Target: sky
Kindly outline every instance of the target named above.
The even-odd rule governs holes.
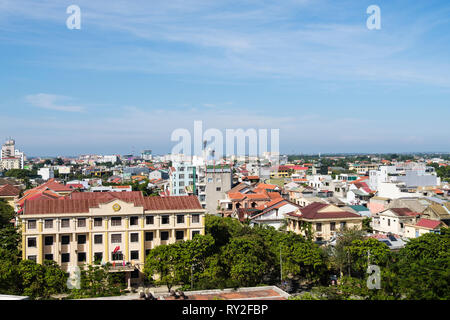
[[[204,129],[216,128],[225,134],[225,129],[279,129],[281,153],[398,152],[450,152],[450,2],[443,0],[398,1],[362,0],[285,0],[279,1],[235,0],[174,0],[168,1],[140,0],[47,0],[0,0],[0,139],[14,138],[19,149],[30,156],[63,156],[93,153],[100,154],[138,154],[145,149],[152,149],[154,154],[169,153],[178,142],[170,140],[174,130],[184,128],[193,133],[194,120],[202,120]],[[71,15],[66,9],[71,5],[78,5],[81,13],[81,29],[69,29],[65,23]],[[366,23],[370,15],[366,10],[371,4],[380,7],[381,28],[369,30]]]

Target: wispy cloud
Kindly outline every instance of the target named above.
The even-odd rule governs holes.
[[[58,111],[71,112],[82,112],[86,110],[83,106],[69,105],[63,102],[72,98],[64,96],[42,93],[37,93],[39,94],[27,95],[25,98],[27,102],[36,107],[46,109]]]

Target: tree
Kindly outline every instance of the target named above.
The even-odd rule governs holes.
[[[11,224],[11,219],[15,218],[14,217],[15,211],[14,213],[14,208],[10,206],[7,202],[2,199],[0,199],[0,228]]]
[[[18,266],[18,273],[21,286],[21,294],[28,296],[33,299],[40,298],[48,298],[53,294],[64,292],[66,289],[67,276],[54,261],[45,261],[43,265],[30,260],[21,260]]]
[[[339,271],[341,277],[347,269],[347,275],[351,275],[351,268],[352,264],[351,261],[351,257],[348,248],[354,240],[363,240],[364,235],[364,231],[356,228],[351,229],[345,229],[341,231],[337,234],[336,244],[334,248],[330,248],[328,253],[330,257],[331,267]]]
[[[263,278],[269,272],[272,261],[266,244],[261,238],[254,235],[246,235],[232,239],[223,249],[222,255],[224,258],[229,269],[229,274],[231,279],[241,286],[253,286],[260,283]]]
[[[365,232],[369,233],[373,233],[373,228],[371,226],[372,219],[368,217],[366,219],[365,217],[363,221],[362,222],[362,227]]]
[[[395,271],[398,277],[398,285],[401,289],[402,294],[408,299],[450,299],[450,232],[448,228],[442,228],[440,234],[428,233],[409,241],[407,245],[399,252],[395,266]]]
[[[81,271],[80,289],[72,289],[69,299],[74,299],[96,297],[116,296],[121,294],[121,290],[124,289],[125,283],[123,276],[117,278],[117,274],[109,272],[110,263],[104,266],[90,265]]]

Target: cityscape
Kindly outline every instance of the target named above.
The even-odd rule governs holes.
[[[450,299],[450,165],[449,2],[440,0],[412,3],[401,1],[352,1],[310,0],[262,1],[150,0],[114,1],[0,0],[0,300],[45,301],[64,308],[64,303],[142,301],[176,318],[277,315],[288,305],[297,310],[313,299],[325,304],[334,301],[446,301]]]

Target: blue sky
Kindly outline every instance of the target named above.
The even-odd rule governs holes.
[[[333,1],[318,0],[248,1],[191,0],[153,1],[54,0],[50,1],[0,0],[0,138],[14,137],[19,148],[29,155],[74,155],[87,153],[122,154],[151,149],[156,153],[168,153],[176,143],[169,140],[172,131],[178,128],[193,130],[193,120],[203,120],[203,128],[231,129],[235,128],[280,129],[280,151],[284,153],[450,151],[450,3],[446,1],[381,1],[377,0]],[[81,7],[81,30],[68,30],[66,8],[73,3]],[[368,30],[366,8],[373,3],[381,8],[381,30]]]

